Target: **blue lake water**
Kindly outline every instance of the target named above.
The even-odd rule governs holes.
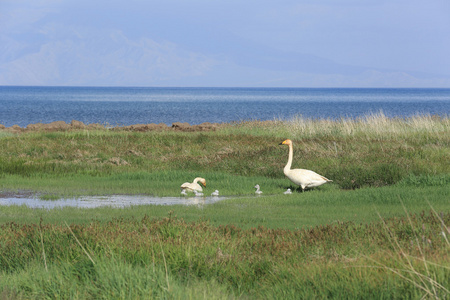
[[[170,125],[175,122],[187,122],[191,124],[199,124],[205,122],[227,122],[249,120],[262,120],[289,119],[296,116],[319,119],[357,118],[368,114],[381,112],[390,117],[407,117],[419,114],[426,114],[448,116],[450,112],[450,89],[389,89],[369,88],[365,89],[337,88],[155,88],[121,87],[22,87],[0,86],[0,123],[8,127],[16,124],[23,127],[33,123],[48,123],[61,120],[68,123],[73,120],[81,121],[87,124],[96,123],[115,126],[136,124],[163,123]]]

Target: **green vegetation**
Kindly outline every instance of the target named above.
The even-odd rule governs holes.
[[[0,139],[2,150],[0,154],[0,189],[28,189],[64,194],[90,194],[139,193],[163,196],[178,195],[180,184],[199,176],[207,178],[209,187],[220,190],[222,195],[243,195],[252,193],[254,184],[258,183],[271,193],[284,186],[289,187],[282,170],[287,160],[287,148],[278,145],[285,137],[294,140],[294,166],[313,170],[333,180],[340,189],[348,189],[392,185],[409,176],[435,176],[448,175],[450,168],[450,119],[424,116],[404,120],[398,119],[388,119],[381,115],[370,116],[363,120],[317,121],[298,119],[286,122],[251,122],[225,126],[215,132],[120,132],[107,130],[59,132],[33,132]]]
[[[295,119],[290,121],[252,122],[224,125],[212,132],[127,132],[103,130],[52,132],[32,132],[15,135],[0,132],[0,192],[37,193],[46,201],[73,195],[143,194],[178,197],[180,184],[199,175],[207,179],[206,196],[217,188],[222,195],[232,198],[210,205],[174,206],[141,206],[118,209],[107,208],[89,209],[70,208],[47,210],[10,206],[0,207],[0,297],[7,299],[77,298],[132,299],[283,299],[350,298],[369,299],[392,298],[429,298],[444,299],[450,297],[450,200],[450,122],[448,118],[421,116],[405,119],[389,119],[381,114],[360,119],[335,121]],[[277,145],[285,138],[294,140],[294,166],[314,170],[334,181],[307,192],[282,195],[285,188],[294,188],[281,171],[287,160],[287,148]],[[258,182],[265,196],[255,197],[253,187]]]
[[[265,298],[272,299],[360,298],[369,299],[392,298],[446,298],[450,276],[448,253],[449,242],[442,234],[442,224],[450,222],[450,214],[440,215],[432,213],[392,219],[369,224],[359,224],[344,222],[296,230],[270,229],[260,226],[245,230],[233,225],[214,226],[207,221],[188,223],[171,215],[162,219],[146,217],[139,219],[113,219],[108,222],[93,221],[86,225],[48,224],[39,223],[27,225],[8,223],[0,227],[1,254],[0,259],[1,275],[0,288],[5,296],[21,298],[89,298],[120,299],[157,298],[194,299]]]

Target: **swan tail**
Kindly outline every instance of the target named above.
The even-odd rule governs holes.
[[[323,176],[320,176],[322,179],[328,182],[333,182],[333,180],[331,180]]]

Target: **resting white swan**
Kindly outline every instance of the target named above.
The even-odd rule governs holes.
[[[212,193],[211,192],[211,196],[219,196],[219,192],[220,191],[216,190]]]
[[[203,190],[199,183],[197,182],[199,182],[204,186],[206,187],[206,181],[204,178],[196,177],[192,183],[186,182],[181,185],[181,190],[191,191],[192,192],[196,190],[196,191],[200,192]]]
[[[286,139],[286,140],[279,144],[282,145],[289,145],[289,156],[288,161],[284,169],[284,174],[294,183],[300,186],[304,190],[307,188],[311,188],[316,187],[328,182],[332,181],[318,174],[313,171],[304,169],[291,169],[293,158],[293,144],[290,139]]]
[[[259,184],[258,184],[253,187],[257,189],[255,192],[255,194],[261,194],[264,192],[260,191],[260,187]]]

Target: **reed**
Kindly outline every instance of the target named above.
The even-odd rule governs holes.
[[[241,122],[227,129],[231,131],[250,130],[253,135],[278,136],[282,138],[285,136],[289,136],[294,139],[326,137],[357,137],[361,136],[370,138],[379,137],[387,138],[397,136],[409,136],[421,133],[432,134],[441,134],[450,131],[450,118],[426,114],[419,114],[405,118],[392,118],[386,117],[382,111],[355,118],[343,118],[335,120],[329,119],[317,119],[305,118],[300,115],[294,117],[286,120],[277,119],[273,121],[261,122],[257,121]]]
[[[419,231],[415,226],[410,215],[405,208],[405,213],[412,233],[411,240],[411,244],[417,248],[417,255],[411,255],[403,248],[399,239],[380,215],[380,219],[382,219],[385,230],[392,248],[395,248],[395,266],[391,266],[374,260],[376,264],[389,271],[415,286],[417,289],[422,291],[424,298],[432,298],[439,299],[443,296],[450,295],[450,290],[447,281],[441,282],[437,279],[435,271],[436,267],[450,270],[450,267],[442,264],[437,264],[429,260],[426,248],[430,246],[432,241],[423,234],[420,242],[418,237]],[[445,238],[445,233],[449,231],[444,222],[432,209],[436,218],[444,225],[445,229],[441,228],[445,240],[448,246],[448,242]],[[422,227],[426,226],[422,223]]]

